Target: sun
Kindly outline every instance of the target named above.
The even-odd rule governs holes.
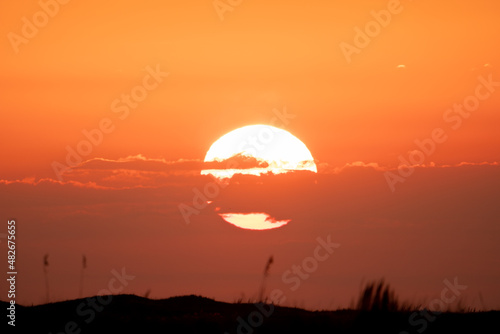
[[[219,179],[230,179],[236,174],[260,175],[269,173],[278,174],[296,171],[307,171],[317,173],[317,168],[311,153],[304,143],[287,131],[268,125],[250,125],[232,131],[221,137],[212,144],[205,157],[204,161],[207,165],[212,164],[218,168],[202,169],[201,174],[205,175],[209,174]],[[289,223],[291,219],[278,220],[267,213],[256,210],[257,211],[243,213],[239,212],[222,212],[218,213],[223,220],[239,228],[250,230],[269,230],[283,227]]]
[[[278,228],[283,226],[290,222],[290,219],[279,221],[273,218],[269,214],[263,213],[223,213],[219,214],[225,221],[233,225],[243,229],[254,230],[266,230]]]
[[[313,158],[309,150],[303,142],[289,132],[285,130],[268,125],[249,125],[232,131],[226,134],[213,143],[207,153],[204,160],[206,162],[220,162],[238,156],[253,158],[258,162],[265,163],[265,168],[261,165],[250,168],[244,168],[233,163],[229,168],[211,169],[205,169],[201,171],[203,175],[210,174],[218,178],[230,178],[235,174],[244,174],[259,175],[267,173],[279,174],[294,171],[305,170],[317,173],[317,168]]]

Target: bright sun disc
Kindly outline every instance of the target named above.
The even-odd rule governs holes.
[[[254,158],[261,162],[266,162],[268,167],[258,167],[242,169],[237,166],[231,166],[231,168],[219,169],[207,169],[201,171],[203,175],[211,174],[218,178],[229,178],[236,174],[244,174],[259,175],[270,172],[276,174],[299,170],[306,170],[317,173],[316,165],[312,156],[306,145],[290,133],[282,129],[267,125],[250,125],[232,131],[223,136],[213,143],[205,157],[205,162],[219,162],[230,158],[237,155],[241,155]]]

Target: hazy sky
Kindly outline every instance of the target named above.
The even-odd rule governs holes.
[[[267,288],[284,290],[289,305],[324,308],[349,306],[364,281],[385,277],[404,300],[421,301],[440,296],[445,278],[468,286],[462,296],[466,303],[482,308],[500,308],[500,183],[499,150],[500,138],[499,3],[488,0],[458,1],[290,1],[219,1],[217,9],[212,1],[68,1],[21,1],[0,3],[0,111],[2,162],[0,169],[0,204],[2,220],[14,218],[18,221],[19,302],[25,304],[46,302],[42,255],[50,253],[49,277],[51,301],[78,297],[82,253],[88,258],[83,294],[94,295],[108,284],[111,270],[124,268],[136,277],[124,291],[143,295],[149,288],[154,299],[193,293],[231,302],[243,295],[255,298],[267,258],[275,256]],[[318,166],[318,174],[255,178],[237,177],[227,186],[218,186],[210,204],[190,216],[188,225],[178,207],[182,202],[193,207],[193,198],[214,180],[200,174],[203,158],[213,142],[229,131],[247,125],[273,123],[295,135],[308,147]],[[293,219],[287,226],[269,231],[245,231],[222,221],[218,211],[268,212],[278,219]],[[314,256],[318,238],[329,238],[340,245],[292,291],[288,270]],[[72,171],[59,173],[69,162],[82,163]],[[397,170],[403,159],[414,168]],[[2,252],[6,252],[4,239],[0,239]]]

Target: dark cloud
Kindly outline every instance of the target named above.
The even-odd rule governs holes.
[[[385,171],[367,166],[352,166],[337,173],[296,172],[287,174],[259,176],[237,175],[228,182],[218,182],[213,177],[200,175],[174,175],[156,171],[107,171],[87,169],[87,180],[55,181],[51,179],[0,181],[0,210],[18,220],[23,259],[18,270],[24,273],[20,279],[20,302],[28,304],[43,296],[43,280],[40,276],[41,254],[51,253],[51,270],[55,273],[67,272],[73,263],[78,274],[82,252],[93,262],[93,274],[104,282],[110,270],[123,263],[137,278],[129,293],[139,293],[150,288],[164,297],[175,294],[196,293],[222,298],[252,292],[249,287],[259,280],[263,262],[273,253],[275,261],[269,285],[286,291],[290,299],[323,298],[325,291],[331,291],[340,304],[346,305],[356,293],[362,277],[385,277],[396,287],[407,286],[401,297],[421,296],[421,291],[441,291],[442,279],[459,276],[470,292],[485,291],[492,297],[485,298],[486,306],[494,307],[493,300],[500,300],[497,284],[499,275],[500,231],[498,220],[500,216],[500,166],[493,164],[463,164],[448,167],[419,167],[392,193],[384,176]],[[328,236],[341,246],[295,294],[281,281],[280,274],[313,253],[316,238]],[[226,223],[218,214],[227,212],[264,212],[278,219],[292,219],[285,227],[267,231],[245,231]],[[53,283],[62,298],[74,298],[74,283],[54,274]],[[180,203],[195,208],[187,223],[179,209]],[[89,288],[98,291],[102,288],[94,280],[89,282]],[[155,257],[157,264],[152,266],[143,260]],[[228,283],[235,289],[227,292]],[[478,271],[489,275],[477,276]]]

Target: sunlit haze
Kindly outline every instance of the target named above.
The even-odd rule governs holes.
[[[142,301],[194,295],[229,303],[266,301],[282,306],[312,310],[334,310],[355,307],[364,284],[384,279],[403,306],[406,301],[421,308],[463,311],[500,309],[500,0],[439,0],[305,1],[225,0],[177,1],[15,0],[0,3],[0,154],[0,257],[3,261],[0,300],[22,306],[39,305],[102,295],[137,295]],[[69,306],[66,313],[53,312],[50,319],[61,323],[45,332],[60,333],[69,320],[76,321],[84,334],[101,322],[88,323]],[[114,312],[128,307],[108,307],[95,318],[129,319]],[[15,272],[15,298],[8,296],[7,272]],[[226,324],[249,316],[233,312]],[[452,281],[464,289],[445,290]],[[150,321],[161,323],[164,309]],[[419,332],[411,326],[394,332]],[[122,270],[131,280],[115,278]],[[253,333],[273,331],[262,326]],[[192,311],[202,318],[209,312]],[[7,262],[8,256],[15,257],[14,265]],[[19,323],[29,321],[18,314]]]

